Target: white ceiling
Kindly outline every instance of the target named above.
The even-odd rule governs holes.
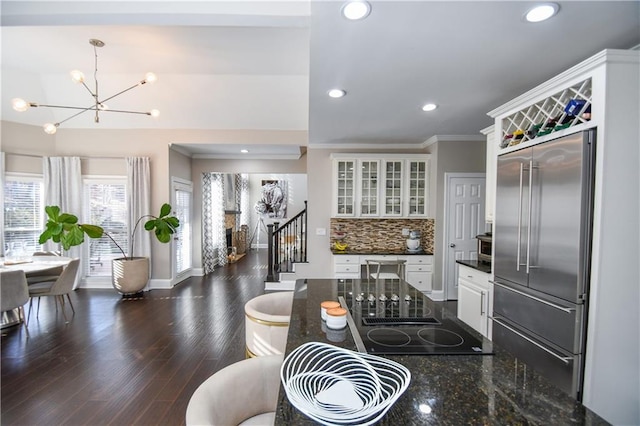
[[[102,113],[99,125],[88,112],[61,125],[59,132],[66,128],[126,128],[308,131],[308,146],[350,146],[381,144],[386,147],[419,146],[433,136],[476,135],[492,122],[485,113],[605,48],[630,48],[640,43],[640,1],[576,1],[560,2],[560,14],[541,24],[525,23],[521,18],[533,1],[442,1],[374,1],[369,18],[353,23],[340,16],[341,1],[262,1],[128,2],[68,1],[2,1],[2,119],[37,125],[63,120],[70,115],[68,111],[39,108],[17,114],[9,103],[14,96],[41,103],[90,106],[90,93],[72,83],[67,73],[72,69],[83,70],[91,88],[94,60],[90,38],[102,39],[107,45],[98,50],[98,80],[101,95],[112,95],[142,79],[146,71],[154,71],[160,79],[154,85],[144,85],[107,103],[111,109],[147,111],[155,107],[162,112],[158,119],[138,115]],[[180,147],[201,156],[210,155],[214,146],[181,140]],[[331,100],[325,93],[336,86],[347,90],[347,97]],[[238,147],[218,144],[216,155],[235,155]],[[419,107],[429,101],[440,105],[436,111],[424,114]],[[287,155],[303,152],[298,146],[288,147]]]

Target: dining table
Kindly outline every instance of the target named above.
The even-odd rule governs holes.
[[[55,256],[25,256],[16,258],[8,258],[0,257],[0,274],[5,271],[11,271],[20,270],[24,271],[26,277],[42,273],[50,269],[65,266],[73,259],[71,257]],[[0,330],[20,323],[20,317],[17,309],[7,311],[2,312],[0,319]]]

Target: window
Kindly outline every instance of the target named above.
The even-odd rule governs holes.
[[[109,234],[126,253],[128,253],[128,237],[126,195],[126,178],[121,177],[117,178],[84,178],[84,193],[86,223],[102,226],[105,232]],[[91,239],[83,246],[90,262],[85,262],[85,276],[90,277],[111,276],[111,259],[123,257],[122,253],[109,237],[105,236],[99,239]]]
[[[6,248],[8,250],[23,251],[28,254],[41,250],[42,246],[38,243],[39,237],[44,228],[44,214],[43,181],[41,177],[32,176],[7,174],[5,181],[4,220],[4,233]]]
[[[174,269],[173,273],[174,277],[192,268],[191,231],[191,223],[190,223],[192,203],[192,187],[190,182],[180,181],[176,178],[172,178],[173,182],[173,207],[174,213],[180,221],[180,225],[177,229],[173,239],[174,243],[173,247],[174,253]]]

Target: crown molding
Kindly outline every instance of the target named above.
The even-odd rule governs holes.
[[[422,147],[426,148],[436,143],[441,142],[478,142],[485,141],[485,138],[479,135],[434,135],[422,143]]]
[[[302,155],[290,154],[258,154],[252,155],[249,153],[247,154],[193,154],[192,157],[194,159],[213,159],[236,160],[299,160]]]

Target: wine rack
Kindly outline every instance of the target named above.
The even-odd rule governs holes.
[[[591,120],[592,81],[590,77],[578,83],[564,89],[542,100],[502,119],[502,138],[499,146],[503,149],[517,145],[551,133],[581,124]]]

